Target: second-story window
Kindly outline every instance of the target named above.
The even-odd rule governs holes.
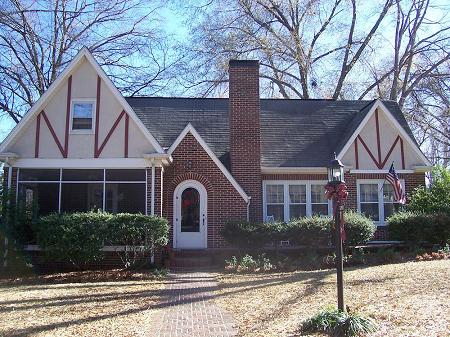
[[[79,130],[82,131],[91,131],[93,128],[93,118],[94,102],[88,101],[74,101],[72,105],[72,130],[75,131]]]

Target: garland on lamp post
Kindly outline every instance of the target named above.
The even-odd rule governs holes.
[[[345,242],[343,211],[345,202],[348,196],[347,187],[344,181],[344,174],[343,170],[344,166],[336,157],[334,152],[334,157],[330,162],[328,169],[328,183],[325,187],[325,192],[327,199],[333,201],[333,214],[335,226],[336,240],[336,258],[337,280],[338,308],[339,311],[345,311],[343,289],[343,239]]]

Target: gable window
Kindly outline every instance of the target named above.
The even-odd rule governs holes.
[[[398,210],[400,206],[395,200],[394,191],[391,184],[382,180],[358,180],[357,187],[358,185],[358,211],[370,217],[378,225],[385,225],[387,216],[388,217]]]
[[[93,131],[93,121],[94,101],[89,100],[89,101],[80,100],[78,101],[72,101],[72,113],[71,126],[72,124],[71,131]]]
[[[264,205],[263,213],[265,221],[275,220],[288,222],[293,219],[306,216],[319,215],[330,215],[330,205],[325,196],[324,186],[326,185],[326,181],[263,181],[264,197],[263,203]]]

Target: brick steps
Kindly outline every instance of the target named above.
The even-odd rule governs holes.
[[[213,257],[208,254],[205,250],[173,250],[170,260],[170,265],[171,269],[207,269],[213,267]]]

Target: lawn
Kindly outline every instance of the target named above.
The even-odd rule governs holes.
[[[159,290],[163,288],[163,283],[147,274],[135,274],[131,277],[118,274],[106,275],[98,272],[85,274],[81,273],[62,274],[16,280],[0,280],[0,336],[147,336],[152,328],[152,317],[155,311],[155,304],[160,303]]]
[[[425,262],[414,262],[367,267],[351,268],[345,269],[345,300],[350,309],[374,318],[379,325],[379,330],[371,336],[448,336],[450,331],[450,259]],[[320,309],[336,303],[335,270],[320,271],[240,275],[236,274],[225,274],[220,277],[220,288],[217,294],[217,302],[234,315],[242,336],[249,337],[291,337],[300,335],[298,328],[300,322],[314,314]]]

